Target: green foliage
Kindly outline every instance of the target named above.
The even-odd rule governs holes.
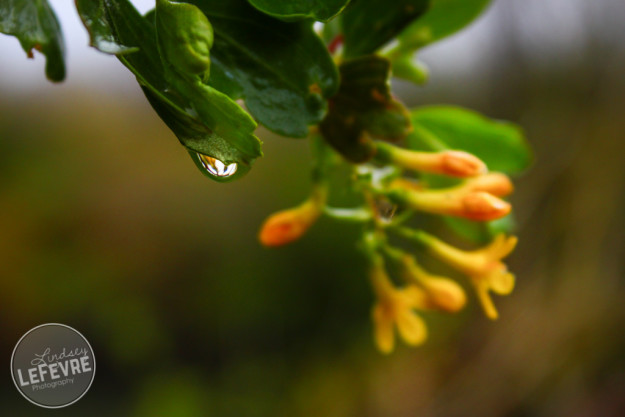
[[[200,75],[203,80],[208,78],[210,71],[210,50],[213,44],[213,29],[206,16],[195,6],[185,3],[179,3],[166,0],[157,0],[155,18],[159,51],[165,68],[176,72],[183,77],[187,75]]]
[[[250,3],[259,10],[267,14],[285,21],[291,21],[305,19],[310,19],[325,22],[331,19],[342,11],[350,0],[291,0],[287,1],[281,0],[249,0]]]
[[[256,124],[250,116],[236,103],[226,95],[203,83],[198,75],[186,73],[172,70],[172,64],[160,56],[157,41],[157,35],[153,19],[142,17],[131,4],[124,0],[115,1],[101,0],[97,9],[89,0],[77,0],[76,4],[81,17],[89,29],[93,43],[97,48],[100,44],[93,40],[103,36],[114,40],[116,45],[135,47],[136,51],[118,54],[118,58],[135,74],[147,97],[159,115],[174,132],[183,145],[191,151],[203,153],[219,159],[226,163],[237,163],[240,167],[238,176],[226,178],[232,180],[247,172],[254,159],[261,155],[260,142],[253,134]],[[105,17],[106,21],[95,26],[88,26],[89,22],[97,21],[97,17]],[[91,16],[89,12],[102,12]]]
[[[412,129],[409,115],[403,104],[392,98],[389,85],[390,71],[390,64],[388,60],[374,55],[366,56],[346,61],[340,66],[340,73],[342,82],[338,93],[330,101],[331,107],[327,117],[320,125],[320,129],[326,140],[339,152],[346,158],[355,162],[364,162],[371,158],[375,152],[372,138],[395,140],[401,139]]]
[[[210,85],[221,91],[228,93],[233,99],[243,98],[250,113],[262,124],[276,133],[291,137],[307,137],[309,125],[320,123],[327,109],[326,99],[335,93],[338,86],[338,72],[324,44],[312,29],[312,21],[284,22],[259,12],[242,0],[193,0],[195,4],[203,11],[212,23],[215,33],[215,43],[211,52],[212,68],[216,76],[211,75]]]
[[[468,25],[480,15],[489,4],[491,0],[431,0],[431,5],[428,11],[419,19],[415,21],[402,32],[398,37],[398,41],[403,48],[420,48],[455,33]]]
[[[312,190],[302,204],[273,214],[264,223],[257,238],[267,247],[283,246],[302,237],[322,215],[359,224],[359,245],[366,260],[377,300],[372,315],[376,328],[375,338],[379,351],[389,354],[395,347],[394,327],[408,345],[420,345],[427,337],[427,327],[415,310],[455,313],[463,308],[467,299],[464,288],[452,279],[428,272],[413,255],[391,241],[391,234],[415,244],[427,255],[436,257],[467,277],[489,319],[499,316],[489,293],[504,295],[511,293],[515,279],[501,260],[512,251],[518,239],[504,235],[512,229],[511,204],[503,199],[514,189],[506,174],[518,174],[530,166],[532,155],[519,127],[508,123],[494,121],[471,111],[449,106],[422,107],[409,112],[391,92],[390,78],[394,74],[422,85],[427,79],[427,70],[413,60],[415,50],[455,32],[473,21],[489,2],[485,0],[246,0],[157,0],[155,9],[142,16],[128,0],[74,0],[95,49],[114,55],[133,73],[150,104],[188,152],[198,169],[214,181],[227,182],[244,176],[263,151],[255,132],[259,124],[278,134],[295,138],[309,137],[312,143]],[[63,79],[62,39],[56,18],[45,0],[5,0],[0,9],[0,31],[17,36],[27,52],[36,47],[46,55],[49,79]],[[453,247],[434,235],[405,223],[415,214],[439,215],[454,232],[475,242],[493,241],[479,250],[469,251]],[[174,391],[173,399],[190,405],[180,413],[197,414],[203,400],[196,395],[178,395],[176,386],[156,386],[153,392]],[[346,204],[334,201],[337,183],[343,199],[353,200]],[[316,34],[314,20],[326,22]],[[153,408],[139,409],[147,415]],[[409,150],[398,145],[406,141]]]
[[[463,150],[475,155],[484,161],[490,170],[513,174],[519,173],[528,168],[532,160],[532,154],[521,129],[512,123],[491,120],[475,112],[457,107],[447,106],[428,106],[412,110],[412,119],[414,131],[407,139],[407,144],[411,149],[420,150],[435,150],[450,149]]]
[[[414,21],[397,36],[398,44],[387,54],[392,61],[395,76],[412,82],[418,85],[424,84],[427,80],[428,72],[424,65],[416,61],[413,55],[416,50],[455,33],[468,25],[480,15],[490,2],[490,0],[432,0],[430,8],[422,17]]]
[[[397,141],[410,133],[408,143],[414,150],[463,149],[483,159],[491,169],[511,173],[521,172],[530,163],[531,155],[519,129],[509,124],[491,122],[471,112],[449,107],[432,107],[415,110],[411,118],[403,105],[392,96],[389,83],[391,74],[422,84],[428,72],[411,58],[416,49],[456,32],[476,18],[490,1],[482,0],[300,0],[287,2],[275,0],[157,0],[155,9],[142,17],[129,0],[75,0],[77,10],[90,35],[91,45],[102,52],[115,55],[134,75],[153,108],[186,148],[202,172],[212,179],[223,182],[242,177],[262,153],[260,140],[254,135],[258,123],[281,135],[296,138],[309,136],[310,128],[317,125],[325,140],[348,160],[359,163],[370,159],[375,152],[375,139]],[[0,7],[0,31],[17,37],[29,55],[34,47],[46,54],[48,78],[58,81],[64,77],[63,42],[58,22],[46,0],[5,0]],[[204,166],[200,155],[216,159],[225,166],[236,164],[236,172],[217,177]],[[314,20],[325,22],[322,37],[313,31]],[[397,44],[380,57],[380,49],[395,39]]]
[[[397,35],[408,25],[426,11],[429,5],[430,0],[396,0],[391,3],[387,0],[353,0],[346,9],[342,17],[342,26],[345,39],[345,57],[353,57],[371,53],[391,40]]]
[[[64,43],[60,26],[55,14],[46,0],[1,0],[0,5],[0,32],[17,37],[24,51],[32,58],[32,48],[42,52],[46,57],[46,75],[51,81],[58,82],[65,78]]]

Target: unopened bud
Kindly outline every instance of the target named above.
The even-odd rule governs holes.
[[[301,238],[317,219],[320,215],[325,204],[327,193],[325,186],[317,186],[308,200],[296,207],[275,213],[265,220],[259,234],[259,240],[264,246],[271,247],[281,246],[292,242]]]
[[[499,197],[505,196],[513,193],[514,187],[511,181],[505,174],[499,173],[486,173],[486,174],[467,180],[466,184],[462,187],[471,191],[483,191]]]
[[[462,178],[473,177],[483,174],[488,171],[486,165],[477,157],[467,152],[450,150],[439,152],[427,152],[415,151],[404,149],[381,142],[377,144],[378,159],[385,162],[389,162],[411,170],[438,174]]]
[[[471,193],[462,198],[462,210],[457,215],[473,220],[484,221],[494,220],[505,216],[511,212],[511,204],[486,192],[480,192]]]

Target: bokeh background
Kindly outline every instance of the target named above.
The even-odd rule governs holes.
[[[382,356],[373,349],[369,316],[372,297],[362,259],[353,245],[358,229],[322,219],[303,240],[281,250],[266,250],[256,242],[257,227],[268,214],[303,200],[309,187],[307,143],[263,134],[265,156],[244,180],[227,185],[214,183],[200,174],[178,142],[147,104],[131,75],[115,59],[92,51],[70,1],[54,0],[68,43],[68,79],[58,86],[44,80],[42,56],[27,60],[15,39],[0,35],[0,363],[7,365],[0,379],[0,415],[127,416],[132,417],[259,416],[397,417],[420,416],[625,416],[625,215],[625,36],[625,3],[621,0],[498,0],[478,22],[460,34],[423,51],[419,57],[432,68],[431,82],[423,89],[396,82],[395,89],[408,104],[454,103],[523,125],[536,153],[535,166],[518,180],[514,201],[521,243],[509,262],[519,281],[513,295],[495,300],[502,317],[495,323],[484,318],[474,301],[461,316],[426,316],[432,334],[427,345],[414,349],[401,347],[391,356]],[[53,412],[32,406],[15,391],[9,372],[10,354],[16,342],[28,329],[45,322],[63,322],[83,332],[96,350],[97,375],[89,393],[73,406]],[[144,12],[151,0],[134,2]]]

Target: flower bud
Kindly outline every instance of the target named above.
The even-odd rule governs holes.
[[[471,193],[462,198],[462,209],[455,214],[472,220],[485,221],[494,220],[505,216],[511,212],[511,204],[486,192],[479,191]]]
[[[377,145],[377,158],[384,162],[389,162],[411,170],[438,174],[463,178],[470,177],[474,177],[487,172],[487,167],[480,159],[469,153],[462,151],[449,150],[438,152],[423,152],[404,149],[385,143],[379,142]]]
[[[270,247],[275,247],[285,245],[299,239],[314,223],[322,212],[326,197],[326,192],[325,188],[319,186],[313,192],[310,198],[300,205],[296,207],[275,213],[267,218],[260,230],[259,237],[260,242],[265,246]]]
[[[426,296],[426,303],[429,308],[453,313],[458,311],[463,308],[466,302],[466,296],[464,291],[460,285],[448,278],[434,275],[429,273],[418,265],[412,256],[406,255],[402,260],[404,278],[411,282],[415,282],[425,290]]]
[[[389,199],[398,204],[405,204],[414,209],[430,213],[460,217],[478,221],[486,221],[500,218],[508,214],[511,210],[511,205],[507,202],[486,192],[480,191],[468,192],[462,187],[456,187],[448,189],[420,190],[401,182],[393,182],[390,191],[386,193]]]
[[[437,168],[438,173],[450,176],[461,177],[473,177],[485,173],[487,170],[486,165],[477,157],[469,153],[461,151],[445,151],[440,153],[440,164]]]
[[[495,196],[499,196],[500,197],[508,195],[512,193],[515,188],[509,178],[504,174],[496,172],[489,173],[467,180],[465,184],[460,187],[469,191],[482,191],[487,192]]]

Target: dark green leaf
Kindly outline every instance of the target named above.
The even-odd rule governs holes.
[[[56,16],[46,0],[1,0],[0,5],[0,32],[14,36],[18,39],[22,47],[29,57],[33,56],[32,48],[42,52],[46,57],[46,75],[49,80],[56,82],[62,81],[65,77],[64,48],[64,43],[61,29]]]
[[[240,178],[250,170],[252,160],[246,155],[233,146],[221,136],[216,134],[194,118],[170,105],[148,88],[142,87],[144,92],[150,103],[159,116],[176,135],[180,141],[187,149],[198,169],[208,177],[219,182],[226,182]],[[238,168],[235,175],[221,178],[209,174],[198,159],[198,153],[212,156],[227,164],[238,163]]]
[[[329,20],[341,12],[350,0],[291,0],[287,1],[283,0],[248,0],[251,4],[259,10],[274,17],[287,21],[292,21],[306,19],[311,19],[324,22]]]
[[[164,67],[167,71],[175,73],[175,77],[192,78],[199,75],[202,80],[207,79],[210,69],[210,50],[213,44],[214,36],[212,26],[205,15],[196,6],[186,3],[167,0],[157,0],[154,19],[159,50]]]
[[[391,96],[389,83],[390,69],[389,60],[373,55],[346,61],[340,66],[341,82],[338,94],[330,100],[330,110],[327,116],[320,125],[320,130],[326,140],[339,152],[348,159],[355,162],[363,162],[371,158],[376,150],[371,138],[377,138],[391,140],[397,140],[402,138],[411,131],[410,117],[405,107]]]
[[[489,4],[491,0],[431,0],[431,6],[427,13],[406,28],[398,37],[401,47],[414,49],[419,48],[453,34],[468,25],[480,15]]]
[[[143,18],[128,0],[76,0],[77,10],[90,35],[92,46],[104,53],[115,54],[137,77],[142,84],[150,86],[161,92],[166,91],[168,87],[156,42],[156,36],[153,20]],[[124,52],[135,51],[134,53],[125,53],[121,55],[114,51],[120,49]],[[98,40],[105,39],[103,43]]]
[[[76,5],[83,23],[90,33],[90,45],[104,53],[113,54],[120,54],[137,51],[138,47],[131,47],[120,44],[118,40],[114,35],[114,28],[111,26],[112,22],[107,18],[104,2],[98,1],[76,0]]]
[[[395,0],[390,2],[386,0],[353,0],[342,15],[342,21],[344,37],[345,57],[353,57],[371,53],[394,38],[407,26],[426,11],[429,5],[429,0]]]
[[[231,95],[231,99],[244,98],[248,109],[260,123],[276,133],[292,137],[304,137],[308,135],[308,126],[319,123],[326,113],[326,99],[335,93],[338,85],[338,74],[334,63],[321,39],[313,32],[311,21],[295,22],[290,23],[277,20],[258,11],[243,0],[190,0],[206,14],[214,28],[215,40],[211,55],[211,77],[208,84]]]
[[[477,222],[455,217],[444,216],[443,220],[446,226],[459,236],[469,241],[480,244],[484,244],[491,241],[494,237],[502,233],[509,234],[515,231],[516,225],[513,213],[499,219],[485,222]]]
[[[431,150],[454,149],[467,151],[482,159],[491,171],[498,171],[510,174],[519,173],[526,169],[531,164],[532,158],[531,150],[525,139],[522,131],[518,126],[511,123],[496,121],[487,118],[475,112],[457,107],[447,106],[429,106],[415,109],[411,112],[414,132],[407,137],[407,143],[410,148],[421,150]]]
[[[198,152],[218,159],[226,163],[237,163],[239,167],[235,176],[225,178],[210,177],[219,181],[227,181],[239,177],[248,170],[255,158],[261,156],[260,142],[253,134],[256,124],[242,108],[226,95],[202,83],[199,76],[185,78],[165,69],[157,47],[157,38],[154,26],[154,16],[142,17],[127,0],[99,0],[99,7],[94,7],[91,0],[77,0],[76,3],[84,23],[93,22],[95,17],[100,16],[105,19],[105,23],[87,27],[92,38],[105,37],[112,40],[114,44],[134,48],[136,52],[120,54],[116,55],[136,76],[150,102],[159,115],[174,132],[183,145],[194,154]],[[97,16],[90,16],[89,12],[98,12]],[[97,42],[92,42],[98,49],[101,45]],[[105,48],[102,52],[107,52],[110,48]]]

